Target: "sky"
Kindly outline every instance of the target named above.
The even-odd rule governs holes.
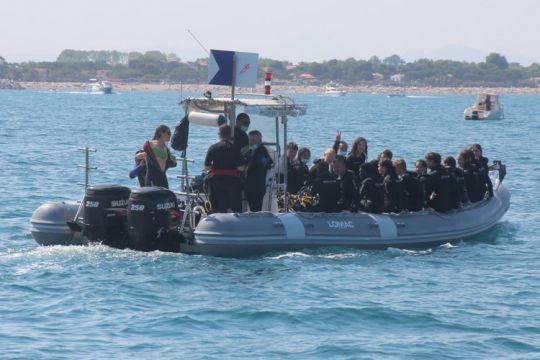
[[[540,60],[540,49],[537,37],[540,33],[540,1],[536,0],[342,0],[274,0],[270,1],[244,0],[146,0],[0,0],[2,12],[0,23],[0,55],[10,62],[54,60],[63,49],[139,51],[157,50],[175,53],[185,61],[207,56],[188,32],[189,28],[206,48],[256,52],[264,57],[295,62],[353,58],[366,59],[374,55],[382,58],[396,53],[409,61],[422,57],[474,61],[482,61],[489,52],[497,52],[506,56],[508,60],[528,64]]]

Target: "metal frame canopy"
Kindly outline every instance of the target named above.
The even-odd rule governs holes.
[[[275,119],[276,135],[275,141],[277,153],[277,158],[281,160],[274,169],[274,175],[279,174],[280,170],[283,170],[283,181],[282,186],[284,190],[285,202],[285,211],[288,211],[287,185],[286,151],[281,151],[287,147],[287,129],[288,117],[299,117],[306,114],[307,106],[302,104],[296,104],[292,98],[281,95],[266,96],[268,95],[245,94],[251,98],[214,98],[210,97],[200,98],[189,97],[184,99],[180,103],[183,107],[187,116],[192,112],[203,112],[219,114],[225,114],[231,127],[235,127],[236,108],[239,106],[244,108],[244,112],[248,114]],[[279,124],[280,120],[283,127],[283,148],[280,147],[279,130]]]
[[[193,111],[200,111],[214,113],[220,113],[229,114],[230,110],[239,106],[244,107],[244,111],[249,114],[275,118],[284,116],[291,117],[298,117],[306,114],[306,105],[296,104],[291,98],[280,95],[270,97],[266,96],[265,97],[243,98],[234,100],[226,98],[197,98],[189,97],[180,102],[187,114]]]

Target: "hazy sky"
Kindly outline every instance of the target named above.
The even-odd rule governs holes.
[[[540,50],[538,38],[540,34],[540,0],[489,0],[348,0],[344,1],[294,0],[251,1],[181,0],[0,0],[2,12],[0,22],[0,55],[9,61],[54,60],[62,49],[139,51],[156,50],[176,52],[181,58],[187,60],[206,56],[187,32],[188,27],[207,48],[257,52],[262,56],[278,59],[315,61],[353,57],[366,59],[373,55],[383,57],[396,53],[408,59],[424,56],[474,60],[490,52],[499,52],[507,56],[510,61],[531,62],[540,60]]]

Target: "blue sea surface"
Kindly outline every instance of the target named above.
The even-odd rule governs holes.
[[[307,116],[289,120],[289,138],[302,146],[308,146],[316,157],[332,144],[337,129],[350,144],[357,135],[369,140],[369,159],[389,147],[396,158],[404,157],[410,165],[431,150],[449,156],[470,143],[482,143],[486,157],[503,160],[509,167],[505,182],[512,195],[511,209],[496,226],[466,242],[420,250],[397,250],[373,251],[333,249],[293,253],[277,253],[249,259],[228,259],[156,252],[147,253],[114,249],[99,245],[39,247],[28,230],[31,213],[44,202],[81,198],[83,174],[78,166],[85,160],[78,148],[86,146],[98,149],[90,161],[99,169],[91,173],[91,183],[116,183],[136,187],[128,177],[135,153],[161,122],[173,127],[182,116],[179,93],[122,93],[105,96],[75,93],[0,90],[0,358],[119,358],[155,358],[376,359],[382,358],[437,359],[536,359],[540,358],[540,272],[539,129],[540,99],[536,96],[503,96],[507,117],[500,121],[473,122],[463,120],[463,109],[474,101],[472,96],[425,96],[388,98],[381,95],[351,94],[341,98],[294,94],[295,101],[309,105]],[[191,127],[188,156],[197,160],[191,171],[199,172],[206,149],[217,137],[215,128]],[[169,170],[170,187],[179,188],[178,169]],[[254,120],[252,128],[269,129],[274,124]]]

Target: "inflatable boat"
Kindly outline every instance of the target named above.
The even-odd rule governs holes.
[[[226,257],[247,257],[272,252],[295,251],[323,247],[338,247],[376,249],[424,247],[467,239],[488,229],[498,222],[509,208],[510,194],[502,183],[506,168],[498,161],[490,168],[495,191],[491,198],[444,213],[428,210],[411,213],[388,214],[350,213],[320,213],[296,211],[290,206],[286,186],[285,155],[288,118],[305,115],[306,106],[295,104],[290,98],[266,96],[253,99],[202,99],[188,98],[182,102],[186,113],[185,119],[194,125],[217,126],[224,118],[233,119],[236,108],[242,107],[244,112],[266,118],[257,126],[275,129],[275,141],[265,143],[277,166],[268,172],[267,192],[262,212],[227,213],[213,214],[209,213],[200,177],[189,176],[185,147],[180,149],[181,189],[177,192],[157,187],[149,187],[132,189],[118,185],[87,185],[82,201],[68,201],[43,204],[35,211],[31,219],[31,232],[38,245],[75,245],[93,243],[102,243],[113,247],[149,251],[157,250]],[[87,162],[85,169],[91,168]]]

